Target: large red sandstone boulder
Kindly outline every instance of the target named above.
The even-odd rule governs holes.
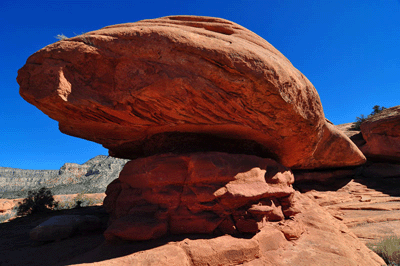
[[[230,234],[247,233],[256,233],[269,222],[277,222],[290,218],[299,212],[296,207],[292,197],[294,190],[291,185],[294,181],[293,175],[290,170],[272,160],[249,155],[238,155],[215,152],[178,155],[157,155],[128,162],[124,167],[119,178],[108,186],[104,203],[106,210],[111,213],[110,225],[105,234],[106,239],[120,238],[130,240],[144,240],[158,238],[169,233],[175,234],[198,233],[226,233]]]
[[[142,242],[138,242],[122,245],[103,244],[93,251],[65,263],[65,265],[179,265],[190,265],[199,266],[203,265],[216,266],[227,265],[266,266],[303,266],[318,265],[335,266],[339,265],[354,266],[378,266],[385,265],[384,260],[367,247],[341,222],[336,219],[314,201],[296,191],[293,196],[302,211],[292,219],[286,219],[279,222],[269,223],[250,239],[227,235],[205,239],[187,238],[181,241],[170,241],[166,244],[152,242],[148,245],[144,246]],[[303,232],[299,238],[289,238],[289,231],[294,235],[298,232]],[[123,249],[132,251],[119,255]]]
[[[361,132],[366,144],[361,147],[362,152],[368,157],[375,159],[383,159],[387,160],[400,161],[400,106],[396,106],[391,108],[386,109],[379,113],[371,117],[361,124]]]
[[[218,18],[186,16],[167,17],[111,26],[51,44],[32,55],[18,74],[21,96],[58,122],[63,133],[97,142],[108,148],[112,156],[131,159],[159,153],[205,151],[219,151],[258,155],[262,157],[273,157],[285,166],[295,168],[316,168],[346,166],[362,164],[366,159],[352,142],[324,118],[322,106],[317,92],[311,83],[274,47],[256,34],[232,22]]]

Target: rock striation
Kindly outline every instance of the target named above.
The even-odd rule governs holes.
[[[396,178],[378,176],[364,177],[352,180],[347,184],[341,188],[335,191],[323,191],[311,190],[304,193],[307,196],[311,198],[333,215],[332,216],[341,221],[364,243],[371,243],[378,242],[385,238],[395,236],[400,237],[400,193],[398,189],[400,182],[400,172]]]
[[[29,170],[4,167],[0,167],[0,198],[9,199],[23,198],[27,196],[29,190],[38,189],[44,186],[51,189],[52,193],[56,194],[91,193],[103,193],[110,182],[117,178],[124,165],[129,160],[115,158],[103,155],[99,155],[82,164],[70,163],[66,163],[58,170]]]
[[[170,152],[179,153],[218,151],[274,158],[280,163],[290,168],[320,168],[358,165],[365,162],[365,157],[349,139],[325,119],[318,93],[308,79],[302,74],[273,46],[256,34],[235,23],[218,18],[187,16],[171,16],[162,18],[110,26],[49,45],[29,57],[24,67],[19,70],[17,79],[22,97],[59,122],[59,128],[63,133],[97,142],[108,148],[112,156],[131,159]]]

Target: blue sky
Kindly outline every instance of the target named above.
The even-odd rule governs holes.
[[[0,56],[1,60],[0,83],[0,166],[27,169],[58,169],[65,162],[82,163],[99,154],[107,154],[107,150],[98,144],[59,133],[57,123],[23,100],[19,95],[19,87],[16,81],[17,71],[22,67],[29,56],[43,47],[56,41],[55,36],[62,33],[69,37],[110,25],[170,15],[199,15],[219,17],[233,21],[253,31],[268,41],[286,56],[315,86],[320,96],[326,117],[336,124],[352,122],[361,114],[369,115],[374,105],[389,107],[400,105],[400,0],[318,0],[258,0],[202,1],[198,0],[182,1],[104,1],[98,0],[94,1],[2,0],[0,4]]]

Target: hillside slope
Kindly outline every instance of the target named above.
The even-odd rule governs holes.
[[[0,198],[6,198],[10,199],[19,198],[23,198],[27,196],[29,190],[33,189],[37,189],[44,186],[51,189],[54,194],[68,194],[84,192],[87,193],[97,193],[104,192],[108,184],[118,177],[120,171],[128,160],[115,158],[109,156],[99,155],[82,164],[70,163],[66,163],[58,170],[27,170],[4,167],[0,167]]]

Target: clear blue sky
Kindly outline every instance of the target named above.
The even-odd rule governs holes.
[[[1,60],[0,79],[1,92],[0,103],[0,166],[27,169],[58,169],[65,162],[82,163],[99,154],[107,154],[107,150],[98,144],[65,135],[59,132],[57,123],[23,100],[19,95],[19,87],[16,81],[17,70],[22,67],[29,56],[43,47],[56,41],[54,35],[63,34],[69,37],[109,25],[160,17],[170,15],[200,15],[220,17],[233,21],[253,31],[268,41],[286,56],[315,86],[321,98],[326,117],[336,124],[352,122],[361,114],[370,114],[374,105],[390,107],[400,104],[400,0],[305,0],[257,0],[202,1],[198,0],[138,1],[96,1],[1,0],[0,5],[0,56]]]

